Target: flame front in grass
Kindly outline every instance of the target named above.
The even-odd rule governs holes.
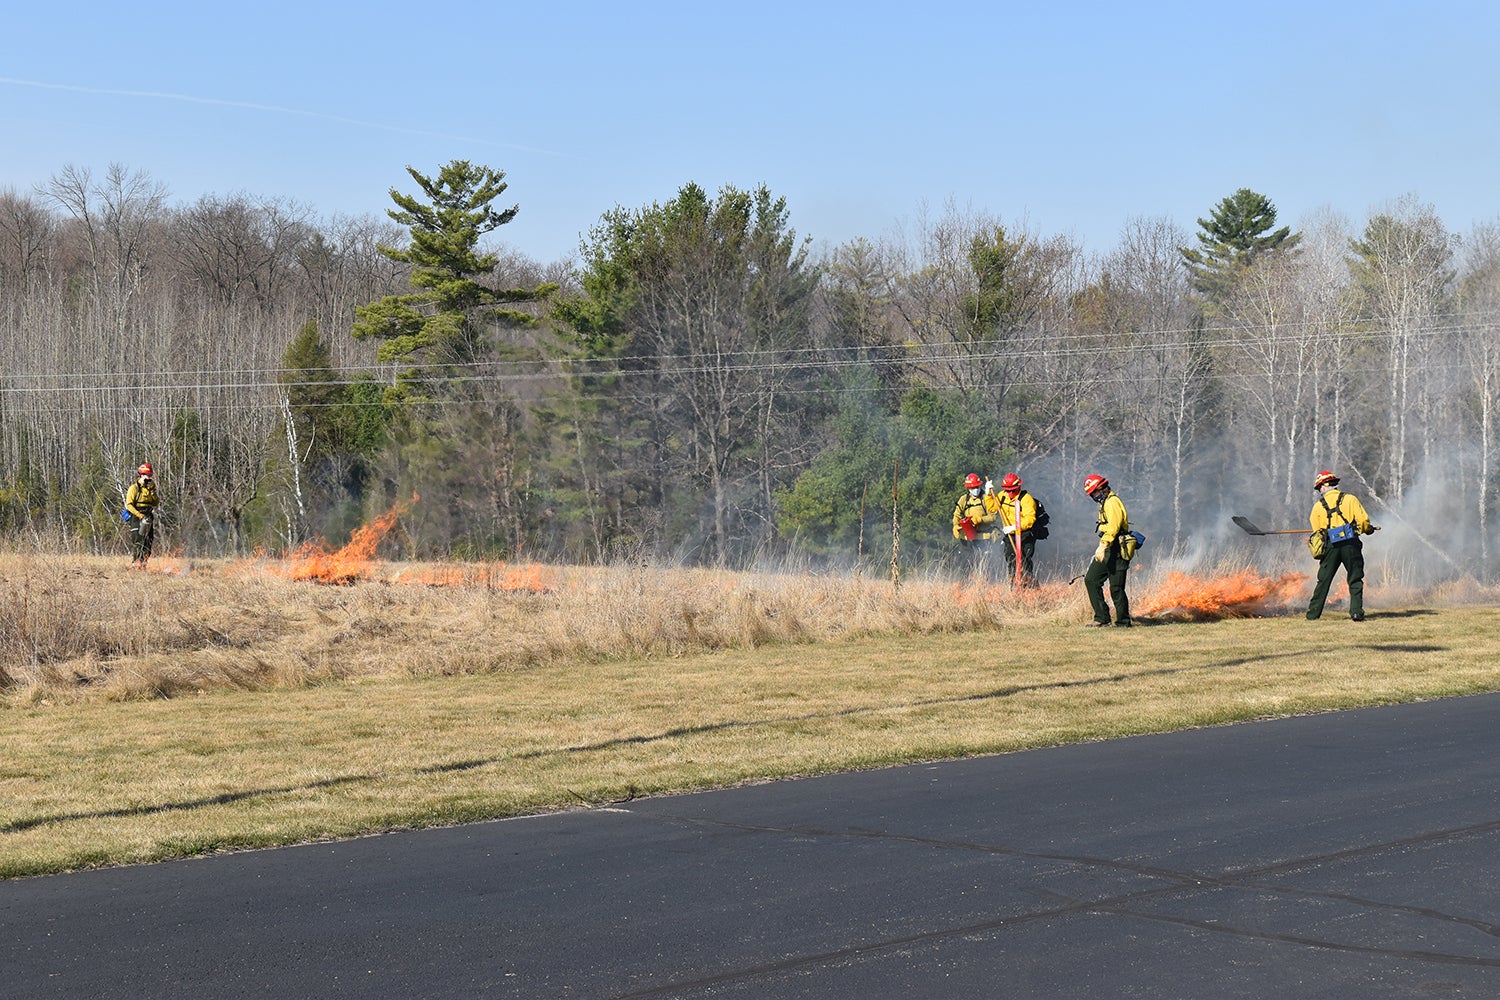
[[[1308,578],[1305,574],[1290,572],[1274,579],[1247,569],[1227,576],[1205,579],[1174,571],[1170,573],[1156,590],[1136,605],[1135,613],[1148,616],[1180,618],[1197,621],[1241,617],[1255,617],[1279,614],[1301,599],[1302,589]]]
[[[391,578],[390,582],[431,587],[476,587],[506,592],[551,593],[559,588],[558,574],[555,569],[535,563],[512,565],[505,563],[479,565],[443,564],[404,568]]]
[[[536,593],[549,593],[557,589],[556,575],[548,568],[535,563],[528,563],[523,565],[506,567],[490,585],[494,589],[510,592],[521,591]]]
[[[400,503],[368,524],[356,529],[348,543],[336,551],[330,550],[324,542],[307,542],[290,556],[284,572],[290,579],[336,585],[347,585],[372,576],[375,564],[374,553],[380,542],[388,535],[398,519],[408,508],[410,504]]]

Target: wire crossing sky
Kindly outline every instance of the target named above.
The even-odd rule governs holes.
[[[1453,233],[1500,219],[1500,194],[1491,165],[1500,159],[1500,71],[1493,56],[1500,7],[1484,3],[1073,4],[953,3],[925,9],[907,4],[501,4],[437,9],[384,1],[354,5],[271,1],[248,8],[179,3],[127,6],[88,1],[66,10],[23,4],[8,12],[6,54],[0,61],[0,188],[27,193],[69,164],[101,174],[114,162],[166,184],[174,203],[237,193],[293,199],[325,217],[383,215],[392,189],[414,191],[406,166],[428,173],[457,158],[504,170],[520,215],[496,234],[505,245],[545,263],[569,256],[606,211],[669,201],[690,180],[708,189],[764,185],[787,200],[792,226],[820,247],[885,236],[950,202],[1047,235],[1068,234],[1099,254],[1113,248],[1130,219],[1167,217],[1188,232],[1226,195],[1247,186],[1273,199],[1284,225],[1329,208],[1361,224],[1367,215],[1408,194],[1432,205]]]

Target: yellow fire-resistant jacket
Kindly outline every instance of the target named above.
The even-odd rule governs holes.
[[[126,491],[125,506],[135,518],[142,518],[150,515],[159,504],[159,497],[153,482],[147,482],[137,478]]]
[[[1103,546],[1112,545],[1118,536],[1129,531],[1128,516],[1125,506],[1118,496],[1111,492],[1100,505],[1096,529]]]
[[[969,517],[975,527],[977,539],[992,540],[995,532],[980,529],[985,525],[993,525],[995,514],[988,509],[985,497],[972,497],[966,491],[958,498],[952,520],[952,530],[954,539],[967,540],[959,524],[965,516]]]
[[[1359,534],[1372,534],[1374,529],[1366,511],[1355,495],[1342,492],[1335,488],[1328,488],[1314,504],[1310,516],[1310,525],[1315,530],[1322,529],[1346,523],[1354,525]],[[1336,515],[1332,520],[1324,506],[1325,499],[1328,508],[1332,508]]]
[[[1002,527],[1017,524],[1017,510],[1019,506],[1019,530],[1023,533],[1032,529],[1036,520],[1036,502],[1033,496],[1023,490],[1015,500],[1003,492],[987,494],[984,498],[987,509],[996,514]]]

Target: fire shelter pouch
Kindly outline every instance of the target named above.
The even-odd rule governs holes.
[[[1336,545],[1351,541],[1355,538],[1355,528],[1350,523],[1337,526],[1331,526],[1327,529],[1328,545]]]

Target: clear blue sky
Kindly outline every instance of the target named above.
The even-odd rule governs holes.
[[[1131,216],[1167,216],[1190,232],[1221,198],[1244,186],[1270,196],[1286,224],[1327,205],[1355,221],[1407,193],[1433,204],[1452,232],[1500,219],[1500,4],[1451,2],[1049,3],[851,4],[768,0],[735,6],[706,3],[372,3],[112,4],[18,5],[7,12],[0,68],[0,189],[28,190],[70,164],[102,174],[113,161],[165,183],[174,203],[237,193],[294,198],[323,216],[384,214],[392,187],[415,193],[406,165],[430,174],[447,161],[466,158],[504,171],[520,215],[496,235],[542,262],[568,255],[605,210],[667,201],[689,180],[708,188],[766,186],[788,200],[792,226],[821,245],[880,235],[947,200],[1107,252]]]

